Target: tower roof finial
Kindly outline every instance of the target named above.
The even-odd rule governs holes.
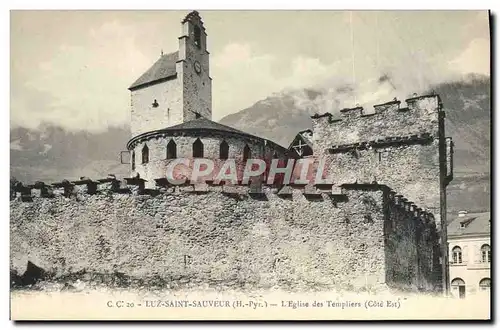
[[[201,18],[198,12],[199,11],[194,10],[187,14],[186,16],[183,20],[182,23],[186,23],[185,22],[190,20],[194,18],[196,18],[200,20],[201,22]]]

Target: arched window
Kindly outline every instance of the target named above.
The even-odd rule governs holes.
[[[481,246],[481,261],[484,263],[491,263],[491,255],[490,246],[487,244],[485,244]]]
[[[145,164],[149,162],[149,149],[147,145],[145,144],[142,150],[142,164]]]
[[[223,141],[220,145],[220,159],[225,160],[229,159],[228,158],[229,150],[229,146],[227,142],[225,141]]]
[[[195,26],[194,29],[194,41],[195,45],[199,48],[201,48],[201,30],[199,26]]]
[[[193,157],[196,158],[203,158],[204,151],[204,147],[202,141],[198,138],[193,144]]]
[[[176,142],[175,144],[174,140],[170,140],[168,144],[167,145],[167,156],[166,154],[167,159],[173,159],[177,158],[176,151]]]
[[[456,246],[452,249],[452,258],[453,264],[461,264],[462,262],[462,251],[460,247]]]
[[[480,290],[485,291],[490,290],[491,282],[490,278],[484,278],[479,282],[479,286]]]
[[[131,161],[132,171],[136,170],[135,169],[135,151],[132,151],[131,156]]]
[[[464,280],[460,278],[456,278],[452,280],[451,285],[452,293],[460,298],[465,298],[465,292],[466,292],[465,288],[466,288]]]
[[[244,162],[248,160],[250,157],[251,159],[251,151],[248,145],[245,145],[243,152],[243,160]]]

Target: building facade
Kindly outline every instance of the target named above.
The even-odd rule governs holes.
[[[172,287],[219,286],[230,288],[268,289],[276,287],[335,290],[369,290],[377,288],[438,292],[448,287],[447,268],[446,227],[441,226],[446,205],[446,186],[452,178],[452,142],[444,134],[444,110],[438,95],[426,95],[375,105],[375,113],[365,114],[362,108],[342,109],[339,116],[327,113],[312,116],[312,129],[300,132],[288,149],[273,142],[212,121],[211,88],[206,32],[199,14],[193,11],[183,19],[178,51],[163,56],[131,85],[131,138],[126,145],[130,157],[130,176],[122,181],[113,176],[96,180],[86,178],[51,183],[19,184],[11,188],[11,268],[21,275],[27,260],[36,265],[55,278],[107,279],[115,284],[117,275],[122,282]],[[220,184],[210,180],[200,183],[171,184],[165,179],[168,165],[178,158],[197,159],[207,158],[223,163],[229,158],[243,164],[249,158],[296,160],[311,159],[317,164],[324,161],[325,181],[287,184],[262,182],[257,186],[240,182]]]
[[[449,265],[451,294],[455,297],[460,298],[465,298],[470,295],[486,293],[490,294],[491,280],[490,274],[491,262],[491,244],[490,240],[491,224],[491,216],[489,212],[481,213],[468,213],[463,211],[448,225],[448,244],[450,259]]]
[[[289,153],[287,149],[273,142],[212,121],[211,80],[209,73],[209,53],[207,49],[207,34],[202,20],[198,12],[193,11],[182,20],[178,51],[163,55],[129,87],[131,94],[131,139],[127,144],[127,149],[130,155],[131,176],[138,176],[144,180],[147,187],[154,188],[156,179],[166,177],[169,164],[174,160],[180,158],[192,160],[198,158],[212,159],[218,167],[221,160],[234,159],[238,167],[244,167],[247,159],[252,158],[262,159],[269,162],[274,158],[287,158]]]

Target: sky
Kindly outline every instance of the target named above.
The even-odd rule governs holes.
[[[396,88],[403,98],[409,93],[422,91],[432,84],[462,78],[471,73],[489,75],[490,62],[489,49],[490,45],[488,15],[486,11],[210,11],[199,11],[206,27],[212,82],[212,107],[214,120],[239,111],[273,94],[303,88],[325,88],[333,93],[341,87],[350,86],[354,89],[352,103],[377,103],[391,100]],[[188,12],[184,11],[11,11],[10,56],[10,115],[11,127],[20,126],[36,129],[42,123],[57,124],[69,130],[99,131],[111,126],[128,125],[130,118],[130,92],[127,88],[158,59],[162,51],[166,53],[176,51],[181,30],[181,21]],[[386,83],[380,84],[381,76]]]

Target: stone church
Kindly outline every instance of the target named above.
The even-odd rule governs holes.
[[[361,107],[342,109],[339,114],[323,113],[312,116],[313,128],[298,133],[287,149],[271,141],[212,121],[211,81],[206,29],[198,12],[193,11],[182,20],[178,51],[162,56],[129,87],[131,95],[131,138],[127,144],[126,160],[130,165],[131,176],[122,180],[113,176],[99,179],[84,178],[51,183],[20,184],[11,191],[11,271],[20,278],[33,276],[26,268],[27,262],[44,270],[51,280],[60,281],[77,278],[89,282],[120,286],[142,285],[178,289],[185,287],[247,289],[287,288],[293,290],[323,289],[360,291],[386,289],[438,292],[447,289],[447,270],[446,223],[446,188],[453,177],[453,143],[445,134],[443,105],[438,95],[414,96],[403,101],[395,100],[373,106],[374,111],[367,112]],[[179,158],[209,158],[221,163],[230,158],[242,162],[248,159],[326,159],[330,182],[319,184],[268,184],[260,182],[258,188],[240,183],[232,185],[214,183],[173,185],[164,179],[168,164]]]
[[[137,174],[146,181],[146,185],[153,186],[156,179],[165,176],[167,166],[172,159],[181,158],[206,158],[216,160],[234,159],[241,161],[251,158],[267,159],[286,156],[287,149],[273,142],[212,121],[212,92],[209,65],[209,53],[207,49],[207,34],[202,20],[197,11],[193,11],[186,16],[182,22],[182,33],[179,39],[179,51],[163,55],[129,87],[131,94],[131,139],[127,144],[127,148],[130,152],[132,177]]]

